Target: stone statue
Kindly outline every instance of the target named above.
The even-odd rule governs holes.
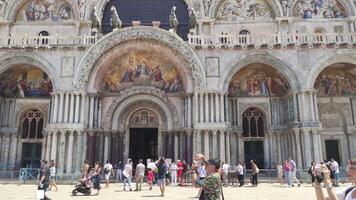
[[[78,0],[78,5],[80,12],[80,18],[84,19],[85,18],[86,10],[87,6],[85,5],[87,5],[86,2],[88,0]]]
[[[8,3],[6,0],[0,0],[0,17],[4,17],[6,8]]]
[[[92,23],[91,27],[92,31],[92,33],[101,33],[101,22],[97,14],[96,7],[97,6],[93,6],[90,17],[90,19]]]
[[[111,16],[110,23],[114,31],[120,29],[121,29],[122,23],[122,21],[121,21],[117,12],[117,10],[113,5],[111,8]]]
[[[175,12],[176,12],[176,8],[174,5],[173,7],[170,14],[169,19],[170,26],[171,30],[173,30],[174,33],[176,33],[178,28],[179,23]]]
[[[281,6],[283,11],[283,15],[286,16],[287,16],[288,2],[289,4],[288,0],[280,0]]]
[[[189,29],[191,29],[195,30],[195,29],[197,25],[197,18],[194,8],[188,8],[189,18]]]

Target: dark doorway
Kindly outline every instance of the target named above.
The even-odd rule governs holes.
[[[325,140],[325,143],[326,157],[329,162],[331,158],[334,158],[340,165],[342,162],[340,158],[339,145],[339,141],[337,140]]]
[[[146,159],[150,158],[151,159],[157,159],[158,155],[158,129],[156,128],[131,128],[130,131],[130,139],[129,154],[129,158],[131,158],[134,163],[134,167],[137,164],[139,159],[143,159],[143,160],[146,164]]]
[[[22,156],[22,161],[21,166],[22,168],[27,167],[34,168],[38,168],[40,167],[41,153],[42,144],[38,143],[23,143]]]
[[[265,168],[264,167],[264,154],[263,141],[245,141],[244,144],[245,157],[246,167],[251,170],[251,166],[250,162],[251,160],[255,160],[257,162],[257,166],[261,169]]]

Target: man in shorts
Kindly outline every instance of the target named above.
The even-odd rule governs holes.
[[[167,166],[165,162],[163,157],[162,156],[156,164],[158,170],[157,175],[157,183],[160,188],[161,194],[161,196],[164,196],[165,188],[165,176],[167,168]]]

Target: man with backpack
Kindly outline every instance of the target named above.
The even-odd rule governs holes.
[[[104,174],[106,183],[105,188],[108,188],[109,186],[109,180],[112,172],[114,176],[114,174],[113,167],[111,163],[107,160],[105,165],[104,166]]]

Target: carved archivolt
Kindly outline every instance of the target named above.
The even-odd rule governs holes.
[[[192,72],[192,76],[194,80],[194,87],[196,90],[203,89],[206,87],[205,73],[202,65],[198,57],[188,44],[182,40],[176,35],[162,29],[158,29],[153,27],[130,27],[119,30],[105,36],[92,47],[89,49],[79,64],[75,77],[74,84],[77,89],[85,90],[87,88],[91,73],[99,58],[116,46],[123,42],[134,40],[152,40],[162,44],[174,50],[178,54],[184,58],[185,62],[182,67],[186,68]]]
[[[118,119],[113,119],[114,113],[116,112],[117,108],[124,100],[134,96],[137,95],[146,94],[151,96],[156,97],[163,101],[169,109],[173,118],[173,126],[175,127],[179,127],[180,121],[178,113],[175,106],[169,97],[162,91],[156,88],[150,87],[133,87],[133,88],[120,92],[118,96],[116,98],[110,105],[104,117],[103,116],[103,121],[102,126],[104,130],[111,130],[113,120],[117,120]],[[128,117],[126,116],[119,118],[124,120]],[[121,127],[124,123],[125,122],[121,120]],[[163,113],[159,116],[165,116]],[[157,102],[153,104],[157,105]],[[129,109],[125,109],[129,111],[131,110]],[[130,113],[125,113],[128,114]]]

